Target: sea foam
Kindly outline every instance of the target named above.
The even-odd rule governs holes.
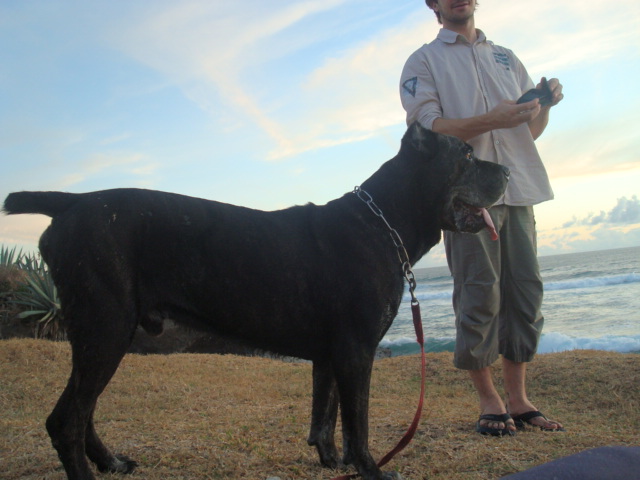
[[[587,288],[596,288],[606,286],[613,286],[640,282],[640,274],[634,273],[629,274],[594,277],[590,277],[545,283],[544,288],[547,291],[565,290]]]
[[[623,353],[640,352],[640,335],[618,336],[607,335],[594,338],[575,338],[561,333],[551,332],[542,336],[537,353],[547,353],[586,349],[613,351]]]
[[[594,350],[613,351],[621,353],[640,353],[640,335],[632,335],[624,336],[608,335],[592,338],[584,337],[578,338],[555,332],[542,335],[538,349],[538,354],[553,353],[576,350]],[[415,338],[400,337],[392,339],[385,338],[380,343],[380,347],[390,349],[393,356],[419,353],[419,346]],[[439,338],[425,338],[425,352],[453,352],[456,339],[447,337]]]

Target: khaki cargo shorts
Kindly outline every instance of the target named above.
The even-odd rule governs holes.
[[[519,207],[500,205],[491,208],[490,213],[500,238],[493,242],[487,230],[475,234],[445,232],[445,245],[449,267],[454,281],[453,305],[456,318],[456,330],[457,334],[454,361],[456,367],[469,370],[484,368],[496,361],[499,355],[516,362],[530,362],[536,352],[544,320],[541,313],[543,294],[543,285],[538,265],[535,224],[533,207]]]

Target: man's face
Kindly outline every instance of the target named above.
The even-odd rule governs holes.
[[[463,24],[473,17],[476,7],[476,0],[437,0],[432,3],[432,8],[440,14],[443,24],[449,23],[454,24]]]

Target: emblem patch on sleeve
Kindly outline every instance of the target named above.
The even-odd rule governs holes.
[[[402,85],[403,91],[409,94],[413,97],[415,98],[416,94],[417,82],[418,81],[417,77],[412,77],[404,82]]]

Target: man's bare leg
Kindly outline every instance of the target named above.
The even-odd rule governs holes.
[[[507,413],[507,409],[501,397],[495,388],[490,368],[486,367],[478,370],[470,370],[470,376],[474,386],[479,396],[480,404],[481,414],[494,414],[498,415]],[[511,431],[517,431],[513,421],[508,421],[506,425],[502,422],[498,422],[482,419],[480,419],[480,426],[484,426],[489,428],[502,430],[507,429]]]
[[[538,410],[527,398],[526,389],[526,363],[520,362],[514,362],[503,357],[503,368],[504,384],[507,398],[507,402],[509,413],[513,416],[520,415],[529,412],[534,412]],[[545,429],[554,430],[561,429],[562,425],[558,422],[545,419],[542,415],[531,419],[530,422]]]

